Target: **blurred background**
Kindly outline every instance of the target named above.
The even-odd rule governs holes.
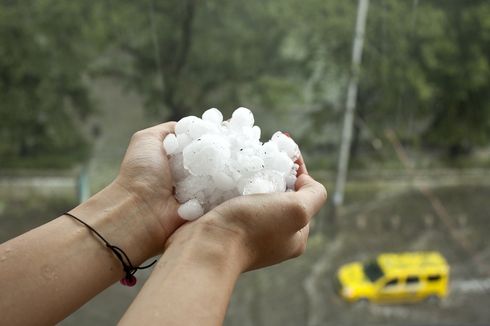
[[[96,0],[72,1],[50,0],[0,0],[0,243],[60,215],[109,183],[116,175],[130,137],[136,131],[161,122],[199,114],[211,107],[218,107],[227,117],[238,106],[251,108],[266,140],[275,130],[288,131],[300,145],[312,175],[325,184],[331,201],[315,219],[307,252],[301,258],[263,270],[246,273],[237,284],[224,325],[482,325],[490,320],[490,62],[490,3],[485,0],[320,0],[242,1],[152,0],[134,1]],[[438,302],[405,305],[351,304],[342,301],[331,288],[334,275],[342,264],[370,259],[380,253],[435,249],[445,256],[451,268],[449,297]],[[60,325],[114,324],[120,318],[138,290],[114,285],[64,321]]]

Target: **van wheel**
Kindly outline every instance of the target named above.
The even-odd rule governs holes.
[[[440,299],[441,298],[437,295],[433,294],[426,297],[426,302],[430,304],[435,304],[439,303]]]

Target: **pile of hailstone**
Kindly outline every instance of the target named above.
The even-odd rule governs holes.
[[[261,129],[254,125],[254,117],[252,112],[246,108],[240,107],[234,111],[230,120],[224,122],[222,113],[217,109],[213,108],[204,112],[201,119],[194,116],[185,117],[176,123],[175,134],[170,134],[163,140],[163,146],[169,158],[170,166],[175,188],[175,197],[182,204],[177,213],[186,220],[193,220],[198,218],[221,203],[236,196],[262,193],[281,192],[294,190],[298,165],[294,163],[299,156],[299,150],[297,145],[289,136],[277,131],[268,142],[260,142]]]

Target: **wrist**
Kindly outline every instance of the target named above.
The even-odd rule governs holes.
[[[224,237],[218,232],[204,223],[194,221],[184,225],[174,232],[166,244],[166,249],[144,286],[122,320],[121,325],[145,324],[174,325],[217,325],[222,324],[231,295],[242,269],[241,256],[241,246],[228,237]]]
[[[163,245],[166,240],[158,230],[148,223],[149,217],[149,213],[145,205],[141,205],[140,199],[114,182],[72,210],[70,212],[88,224],[96,230],[110,243],[123,249],[135,266],[139,265],[147,259],[157,254],[163,247]]]
[[[214,270],[217,273],[230,275],[237,278],[246,269],[247,257],[240,236],[229,230],[221,229],[205,221],[197,221],[186,224],[179,229],[170,237],[165,246],[166,247],[165,254],[169,256],[176,254],[188,263],[194,264]]]

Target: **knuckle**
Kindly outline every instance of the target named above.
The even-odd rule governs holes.
[[[131,140],[137,140],[141,138],[144,135],[144,131],[142,130],[140,130],[136,132],[132,135]]]
[[[326,187],[322,184],[320,184],[320,189],[321,189],[320,193],[322,197],[323,201],[326,201],[328,197],[328,193]]]
[[[305,241],[301,241],[296,247],[294,251],[293,252],[292,257],[295,258],[299,257],[299,256],[303,255],[306,250],[306,243]]]
[[[306,204],[302,201],[296,200],[298,201],[295,201],[291,202],[289,209],[293,217],[297,221],[300,226],[303,226],[307,224],[309,219],[309,216],[308,216]]]

